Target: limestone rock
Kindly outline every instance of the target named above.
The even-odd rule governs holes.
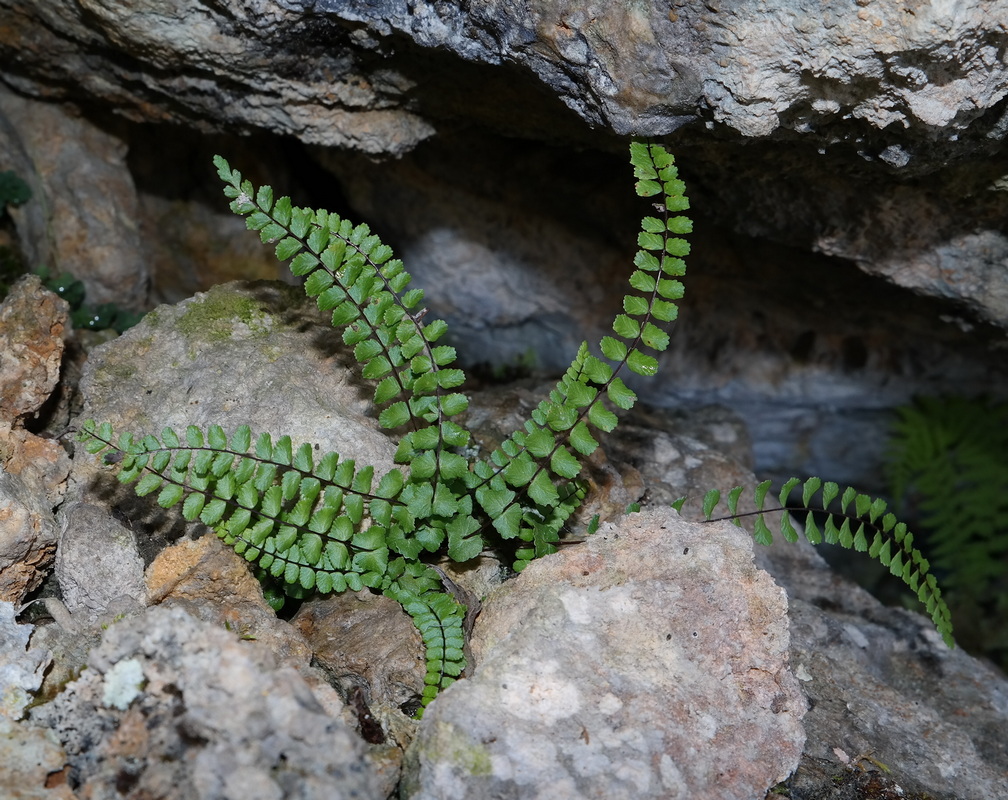
[[[757,561],[788,589],[791,638],[791,664],[811,705],[804,722],[808,737],[800,768],[788,783],[799,800],[831,780],[830,775],[847,767],[837,749],[851,758],[850,768],[873,770],[880,781],[897,783],[903,789],[946,800],[981,800],[1008,795],[1008,756],[1001,733],[1008,719],[1008,677],[960,649],[948,650],[926,616],[886,606],[855,585],[838,577],[810,544],[777,542],[771,548],[757,548]],[[885,777],[869,761],[853,762],[865,754],[886,765],[892,771]]]
[[[26,484],[23,478],[0,470],[0,599],[20,604],[26,595],[41,583],[55,556],[58,536],[58,528],[47,497]]]
[[[391,468],[394,448],[370,417],[370,391],[352,375],[354,363],[339,335],[299,288],[271,282],[234,283],[218,286],[174,306],[160,306],[122,336],[92,352],[80,387],[86,401],[82,415],[112,421],[121,429],[157,433],[168,424],[183,433],[187,425],[221,424],[227,431],[245,422],[256,432],[270,432],[275,438],[288,433],[295,442],[311,442],[374,466],[377,476]]]
[[[432,120],[472,105],[468,113],[502,122],[504,116],[479,94],[478,71],[458,69],[463,61],[520,67],[510,84],[533,96],[536,81],[591,126],[601,126],[622,135],[660,136],[698,118],[743,137],[769,136],[781,130],[831,139],[852,120],[863,129],[905,128],[922,140],[937,128],[966,127],[1004,97],[1008,79],[992,30],[1005,19],[1002,10],[982,1],[959,4],[952,15],[945,6],[848,6],[814,13],[794,2],[768,10],[754,0],[727,5],[693,2],[613,4],[598,0],[558,3],[545,0],[405,3],[400,0],[355,4],[323,0],[307,3],[237,2],[122,7],[90,2],[85,10],[66,0],[39,6],[24,0],[3,0],[8,29],[4,50],[15,84],[38,93],[70,95],[78,87],[135,118],[263,128],[312,142],[399,154],[432,133]],[[539,101],[523,119],[508,123],[525,134],[547,126],[558,110]],[[459,60],[436,56],[438,50],[454,54]],[[898,163],[902,154],[897,148],[888,158]]]
[[[67,271],[86,284],[88,305],[110,302],[134,309],[144,302],[149,278],[139,236],[137,195],[126,161],[126,143],[114,134],[100,128],[69,107],[28,101],[0,86],[0,146],[22,155],[15,171],[31,185],[33,196],[30,202],[13,212],[23,253],[30,267],[46,265],[55,274]]]
[[[380,706],[391,712],[422,694],[425,669],[422,640],[412,621],[395,601],[365,589],[360,592],[349,592],[305,602],[290,622],[310,642],[316,663],[345,694],[349,695],[354,687],[364,688],[372,709]]]
[[[394,443],[377,430],[377,424],[369,414],[371,391],[355,380],[351,358],[338,335],[298,288],[276,283],[226,284],[174,306],[160,306],[121,337],[93,351],[80,384],[85,404],[80,417],[112,422],[116,430],[158,434],[166,425],[183,434],[187,425],[220,424],[229,434],[241,424],[249,424],[255,434],[290,435],[295,444],[311,442],[322,452],[332,450],[373,466],[378,477],[393,467]],[[177,515],[130,500],[137,512],[148,515],[149,530],[170,530],[178,526]],[[98,478],[90,492],[109,492],[106,472],[79,458],[75,462],[76,480],[87,483]]]
[[[10,423],[38,410],[55,388],[64,347],[64,332],[68,318],[68,304],[53,293],[42,288],[40,279],[32,274],[18,281],[0,307],[0,421]]]
[[[122,599],[137,605],[144,604],[146,594],[143,579],[143,563],[139,555],[135,533],[117,522],[102,508],[85,504],[73,504],[61,510],[62,526],[55,564],[55,572],[63,602],[71,614],[81,613],[96,618],[101,615],[116,601]]]
[[[279,661],[297,666],[306,666],[311,658],[311,649],[299,633],[288,624],[279,620],[264,598],[262,587],[250,570],[246,561],[211,533],[196,540],[184,540],[169,547],[158,554],[146,573],[147,594],[152,603],[181,606],[194,617],[231,630],[244,639],[260,642],[270,650]]]
[[[586,542],[536,562],[488,598],[474,632],[475,673],[450,687],[427,709],[417,738],[408,752],[404,796],[418,798],[485,796],[518,798],[544,792],[553,798],[756,797],[788,774],[796,765],[805,736],[800,722],[806,703],[789,669],[785,596],[768,575],[753,567],[748,539],[732,527],[703,528],[681,521],[672,511],[648,510],[605,528]]]
[[[279,666],[265,647],[251,642],[241,642],[224,628],[198,621],[180,608],[151,608],[144,615],[111,625],[89,659],[89,668],[55,700],[33,710],[32,721],[50,728],[62,742],[71,766],[70,784],[84,796],[155,796],[171,800],[232,800],[239,797],[249,800],[335,800],[379,797],[375,777],[363,758],[364,746],[344,723],[328,715],[296,670]]]
[[[16,283],[0,307],[0,466],[5,472],[22,477],[27,483],[44,487],[53,504],[63,495],[70,466],[69,458],[59,442],[39,436],[25,430],[24,425],[46,402],[57,386],[64,349],[69,308],[66,302],[53,293],[43,288],[37,276],[27,275]]]
[[[16,723],[0,714],[0,785],[4,790],[6,800],[78,800],[67,784],[65,772],[66,756],[52,731],[23,723]]]
[[[15,617],[15,607],[9,601],[0,601],[0,718],[16,720],[21,718],[32,694],[41,686],[43,674],[50,662],[47,654],[28,650],[28,643],[33,626],[17,624]]]

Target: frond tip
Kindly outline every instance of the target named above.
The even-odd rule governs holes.
[[[928,561],[914,545],[914,535],[888,509],[884,500],[859,493],[852,487],[840,488],[838,484],[811,477],[804,481],[793,476],[783,486],[778,494],[779,505],[768,508],[766,504],[771,484],[769,480],[760,483],[752,493],[756,511],[738,513],[737,506],[745,488],[737,486],[728,493],[726,505],[729,514],[716,518],[712,517],[722,500],[720,491],[715,489],[708,492],[703,501],[703,512],[707,521],[729,520],[739,525],[742,517],[755,516],[754,537],[759,544],[770,545],[774,536],[765,519],[766,514],[780,512],[779,533],[790,542],[798,541],[799,533],[789,514],[804,514],[803,534],[811,544],[827,543],[866,553],[889,568],[891,574],[902,580],[915,594],[927,611],[946,644],[954,648],[951,616]],[[802,491],[801,504],[790,503],[790,494],[800,486]]]

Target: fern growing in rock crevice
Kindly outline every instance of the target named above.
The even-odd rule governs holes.
[[[676,213],[689,207],[672,158],[661,146],[634,144],[631,153],[640,196],[657,197],[657,214],[644,219],[624,310],[599,346],[604,361],[582,345],[570,369],[525,423],[485,460],[465,457],[470,433],[451,419],[467,408],[454,348],[437,343],[448,327],[442,320],[426,320],[421,290],[409,288],[410,275],[366,225],[355,225],[327,211],[294,207],[288,197],[275,199],[269,186],[256,189],[220,157],[214,159],[232,206],[304,283],[305,291],[330,318],[362,367],[361,376],[374,382],[373,398],[381,428],[402,434],[394,460],[403,466],[375,479],[374,470],[332,452],[314,459],[312,447],[239,429],[229,436],[218,426],[139,437],[114,432],[108,423],[85,422],[81,435],[91,453],[104,453],[121,480],[166,508],[181,504],[183,517],[209,525],[240,554],[299,592],[373,588],[397,600],[414,619],[425,642],[428,667],[424,705],[463,671],[463,607],[442,590],[439,574],[426,564],[442,553],[458,563],[475,557],[488,547],[512,546],[517,571],[535,557],[555,551],[560,529],[585,495],[579,477],[584,460],[598,445],[596,434],[613,430],[619,420],[606,402],[627,410],[637,399],[619,375],[623,369],[652,376],[669,337],[657,324],[675,319],[688,244],[678,236],[692,229],[689,220]]]
[[[325,210],[295,207],[287,197],[275,199],[269,186],[255,188],[221,157],[214,159],[231,205],[304,283],[304,290],[329,317],[362,366],[361,377],[372,382],[379,426],[401,437],[394,459],[400,466],[381,476],[334,452],[316,458],[312,447],[239,428],[229,436],[219,426],[138,437],[114,431],[108,423],[85,422],[79,437],[141,495],[154,494],[163,508],[179,505],[186,520],[200,519],[249,561],[286,583],[293,594],[372,588],[399,601],[421,631],[428,657],[424,706],[464,670],[463,607],[443,590],[439,573],[429,565],[442,554],[457,562],[469,561],[488,548],[513,551],[516,571],[536,557],[555,552],[561,529],[585,496],[580,474],[601,433],[611,432],[620,420],[613,409],[631,409],[637,398],[620,377],[626,371],[653,377],[670,338],[662,326],[675,320],[689,246],[681,236],[693,228],[681,213],[690,207],[672,156],[660,145],[633,143],[630,148],[638,195],[654,199],[655,214],[643,218],[628,294],[608,336],[600,341],[596,355],[583,343],[569,369],[523,425],[485,459],[468,456],[469,432],[452,419],[468,407],[454,348],[438,343],[448,327],[442,320],[426,320],[422,290],[412,288],[402,264],[366,225],[355,225]],[[926,562],[916,564],[918,580],[926,578]],[[935,588],[934,603],[943,608]]]

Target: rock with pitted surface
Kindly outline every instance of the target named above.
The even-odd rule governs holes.
[[[795,769],[804,741],[805,698],[788,667],[787,601],[781,588],[753,564],[749,535],[727,525],[704,527],[685,522],[672,510],[649,509],[607,526],[585,542],[539,560],[487,598],[472,637],[476,668],[471,678],[452,686],[429,708],[407,756],[404,795],[413,798],[472,797],[522,798],[539,793],[558,800],[689,797],[723,798],[758,797]]]

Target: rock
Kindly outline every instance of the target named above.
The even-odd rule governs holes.
[[[27,594],[40,585],[55,557],[58,535],[57,525],[48,500],[44,494],[26,484],[23,478],[0,470],[0,600],[21,604]]]
[[[121,600],[138,605],[145,605],[146,593],[143,578],[143,562],[139,555],[135,533],[115,521],[104,509],[86,504],[73,504],[61,510],[62,527],[55,565],[55,573],[63,603],[71,614],[81,613],[86,617],[96,618],[103,615],[114,603]]]
[[[269,432],[275,440],[286,433],[297,444],[308,442],[356,459],[358,465],[372,464],[378,477],[393,467],[394,445],[369,414],[371,391],[356,381],[346,348],[337,334],[297,288],[279,283],[226,284],[175,306],[160,306],[118,339],[92,351],[81,382],[84,407],[80,417],[112,422],[117,431],[158,434],[167,425],[183,435],[187,425],[220,424],[229,434],[242,423],[250,425],[254,433]],[[135,520],[148,517],[148,532],[160,530],[162,535],[177,535],[179,516],[147,503],[125,499]],[[107,474],[90,460],[76,459],[74,476],[82,486],[95,482],[89,492],[111,492]],[[141,543],[141,550],[160,547]]]
[[[662,136],[698,119],[725,136],[757,137],[798,135],[829,143],[864,130],[905,129],[904,137],[927,143],[936,129],[966,129],[1003,98],[1008,77],[990,32],[1005,19],[979,0],[958,5],[953,15],[944,6],[850,6],[815,14],[794,3],[767,10],[759,4],[644,3],[619,7],[596,0],[563,4],[534,0],[519,5],[492,0],[474,3],[389,0],[362,5],[320,0],[309,3],[173,3],[156,7],[91,5],[86,12],[66,0],[39,7],[22,0],[5,0],[7,80],[24,90],[48,97],[72,96],[79,90],[135,119],[270,130],[310,142],[399,155],[433,133],[435,123],[459,113],[527,135],[540,134],[556,119],[561,132],[575,127],[560,106],[534,96],[544,91],[574,111],[585,123],[623,135]],[[520,119],[508,119],[492,98],[512,94],[511,108],[532,99]],[[906,151],[895,146],[885,154],[888,163],[902,164]],[[908,59],[906,53],[928,53],[925,59]]]
[[[83,796],[155,796],[171,800],[229,800],[240,797],[249,800],[312,800],[379,797],[376,780],[364,759],[364,746],[344,723],[326,713],[302,677],[291,667],[279,667],[265,646],[242,641],[222,628],[196,620],[180,608],[152,608],[142,616],[112,624],[89,658],[89,667],[57,699],[32,711],[32,721],[50,728],[63,743],[71,765],[70,784]]]
[[[33,200],[11,213],[17,225],[22,252],[31,268],[45,265],[55,274],[67,271],[85,284],[88,305],[112,302],[127,308],[138,308],[144,301],[149,278],[139,236],[136,191],[126,163],[126,144],[120,137],[98,127],[67,106],[30,102],[0,86],[0,145],[22,155],[16,171],[32,187]]]
[[[15,720],[20,719],[34,692],[41,686],[43,674],[48,666],[50,659],[46,654],[28,650],[28,643],[33,626],[17,624],[15,617],[15,607],[9,601],[0,601],[0,677],[0,718]]]
[[[59,376],[59,370],[64,347],[64,334],[68,319],[68,304],[53,293],[43,289],[38,276],[30,275],[22,278],[14,285],[0,308],[0,399],[0,420],[11,424],[38,410],[54,390]]]
[[[152,603],[181,606],[189,613],[197,618],[232,631],[245,640],[261,642],[282,663],[289,663],[295,666],[307,666],[312,656],[311,648],[301,635],[287,623],[279,620],[264,598],[262,587],[250,571],[247,562],[222,543],[215,535],[208,534],[195,541],[183,540],[161,551],[146,572],[147,593]]]
[[[796,800],[810,800],[845,767],[870,770],[878,781],[941,800],[981,800],[1008,795],[1008,754],[1002,733],[1008,718],[1008,680],[1003,673],[960,649],[948,650],[926,616],[884,606],[857,586],[837,576],[811,545],[777,542],[770,548],[757,548],[757,561],[788,589],[791,638],[791,663],[810,702],[804,722],[808,737],[800,767],[787,784]],[[884,763],[891,774],[883,775],[874,762]]]
[[[583,543],[538,561],[488,598],[474,631],[473,648],[477,665],[472,678],[452,685],[428,709],[407,756],[404,797],[526,797],[533,791],[555,798],[757,797],[792,771],[802,750],[805,701],[787,665],[788,640],[785,595],[766,574],[752,566],[749,539],[730,526],[702,527],[680,521],[674,512],[655,509],[629,516]]]
[[[65,755],[52,732],[19,721],[42,683],[43,675],[50,665],[51,659],[49,652],[27,648],[33,625],[16,623],[15,608],[10,602],[0,600],[0,783],[6,800],[74,800],[74,795],[66,785],[64,772]]]
[[[6,800],[78,800],[67,785],[64,767],[67,758],[52,732],[38,727],[12,721],[0,714],[0,784],[4,789]]]
[[[159,433],[166,424],[183,433],[187,425],[221,424],[227,431],[247,422],[256,433],[289,434],[296,443],[308,441],[346,455],[354,454],[359,464],[372,464],[378,476],[391,469],[394,448],[369,415],[371,391],[354,377],[352,359],[337,333],[300,289],[277,283],[255,282],[220,285],[174,306],[160,306],[122,336],[92,352],[80,386],[86,403],[81,415],[114,422],[117,429]]]
[[[301,606],[290,622],[310,643],[316,663],[345,696],[355,687],[365,688],[371,709],[381,707],[390,712],[418,698],[424,689],[423,678],[426,671],[421,638],[412,621],[395,601],[366,589],[359,592],[349,592],[308,601]]]
[[[59,442],[39,436],[24,429],[24,425],[37,415],[57,387],[64,348],[69,309],[66,302],[53,293],[43,288],[37,276],[27,275],[16,283],[0,307],[0,466],[5,472],[22,477],[26,483],[43,486],[53,504],[62,497],[70,467],[69,457]]]

